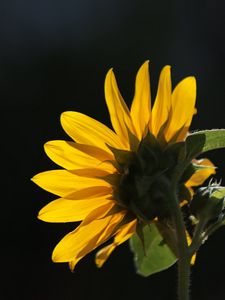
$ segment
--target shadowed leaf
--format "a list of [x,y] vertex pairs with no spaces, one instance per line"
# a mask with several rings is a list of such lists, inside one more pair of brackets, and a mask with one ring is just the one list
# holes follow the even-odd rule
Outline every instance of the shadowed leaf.
[[225,147],[225,129],[215,129],[211,130],[207,130],[195,132],[189,135],[186,140],[187,154],[190,159],[195,157],[202,153],[212,150],[216,149],[223,148]]
[[145,277],[149,276],[153,274],[164,270],[168,268],[174,264],[177,260],[175,256],[168,246],[159,232],[155,224],[147,225],[143,228],[143,233],[145,249],[144,251],[143,247],[143,243],[137,235],[135,234],[130,240],[131,249],[134,254],[135,263],[137,271],[137,273]]

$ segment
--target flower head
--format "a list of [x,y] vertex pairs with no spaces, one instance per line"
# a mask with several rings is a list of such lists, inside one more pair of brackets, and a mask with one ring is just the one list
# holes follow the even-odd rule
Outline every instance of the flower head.
[[[105,81],[105,97],[114,131],[95,120],[83,114],[76,112],[66,112],[62,114],[61,119],[62,127],[73,141],[56,140],[45,144],[45,151],[50,158],[63,169],[47,171],[37,175],[32,179],[37,185],[59,197],[44,207],[39,213],[39,219],[49,222],[73,222],[82,221],[76,229],[65,236],[54,249],[52,258],[54,262],[69,262],[71,270],[87,254],[113,237],[113,241],[98,252],[96,256],[96,263],[100,268],[117,246],[129,239],[136,231],[137,224],[145,223],[170,217],[172,213],[167,195],[171,184],[170,180],[175,167],[182,158],[182,146],[187,135],[193,116],[196,112],[195,106],[196,92],[196,82],[194,77],[188,77],[181,81],[172,92],[170,66],[165,66],[161,72],[156,97],[153,106],[151,102],[149,71],[149,64],[147,60],[139,70],[136,77],[134,97],[130,111],[121,96],[112,68],[107,74]],[[206,159],[193,161],[181,178],[178,190],[180,202],[191,199],[192,187],[202,184],[215,171],[211,162]]]

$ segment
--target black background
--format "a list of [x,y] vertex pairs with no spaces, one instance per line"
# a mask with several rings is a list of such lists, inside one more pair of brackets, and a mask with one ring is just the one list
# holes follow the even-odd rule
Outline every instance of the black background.
[[[152,94],[154,98],[160,69],[167,64],[171,65],[174,85],[185,76],[196,75],[198,87],[197,104],[198,113],[193,122],[192,129],[221,128],[225,126],[224,116],[225,110],[225,1],[195,1],[175,0],[167,1],[91,0],[56,1],[1,0],[0,5],[0,47],[1,145],[2,178],[1,197],[1,246],[2,252],[0,269],[3,276],[0,299],[42,300],[103,299],[176,299],[176,265],[168,270],[148,278],[142,278],[135,274],[131,254],[126,243],[118,248],[102,269],[98,270],[94,264],[94,253],[90,254],[78,264],[74,274],[69,271],[67,264],[52,264],[51,259],[51,251],[60,238],[75,226],[72,224],[48,224],[35,219],[39,209],[55,197],[34,185],[29,179],[36,173],[57,167],[45,156],[42,145],[48,140],[68,139],[60,126],[59,119],[61,112],[68,110],[80,111],[110,126],[103,90],[104,77],[109,67],[114,67],[122,94],[129,105],[133,95],[135,72],[146,59],[150,59]],[[225,229],[221,228],[202,248],[199,254],[196,265],[192,270],[192,299],[223,299],[225,292]],[[218,150],[208,155],[218,167],[217,179],[221,178],[225,170],[225,150]]]

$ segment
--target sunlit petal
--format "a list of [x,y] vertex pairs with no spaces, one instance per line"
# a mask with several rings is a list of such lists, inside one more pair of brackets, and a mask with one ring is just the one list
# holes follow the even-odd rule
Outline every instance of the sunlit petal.
[[106,126],[99,122],[83,114],[76,112],[64,112],[61,116],[61,120],[62,126],[66,133],[75,141],[82,144],[93,145],[99,147],[103,149],[107,152],[111,153],[109,149],[106,144],[108,144],[116,148],[121,148],[122,144],[116,134]]
[[124,216],[124,212],[121,212],[101,218],[102,213],[106,213],[108,210],[112,208],[111,204],[100,207],[92,212],[91,215],[87,216],[88,222],[84,220],[79,227],[78,227],[72,232],[66,235],[58,244],[55,248],[53,252],[53,261],[58,262],[69,262],[84,256],[104,242],[111,236],[116,225],[122,220]]
[[94,186],[111,186],[106,181],[96,178],[89,178],[81,177],[72,173],[72,171],[60,170],[50,170],[52,171],[48,171],[40,173],[33,177],[32,180],[38,185],[42,188],[52,193],[61,197],[63,197],[76,191],[86,188]]
[[204,183],[204,181],[210,177],[212,175],[216,173],[215,167],[213,163],[208,159],[203,159],[199,160],[196,160],[195,163],[201,166],[204,166],[204,168],[197,170],[186,183],[185,185],[188,187],[200,186],[200,185]]
[[69,200],[61,198],[53,201],[48,204],[40,210],[38,217],[41,220],[47,222],[56,222],[54,223],[63,222],[75,222],[83,220],[91,211],[103,205],[108,204],[110,200],[105,199],[105,196],[100,198],[87,199],[79,200]]
[[182,132],[182,138],[186,134],[189,128],[193,115],[195,112],[196,90],[196,81],[194,77],[187,77],[178,84],[175,88],[172,94],[172,105],[171,114],[166,130],[166,137],[167,141],[171,140],[173,136],[177,134],[180,129],[185,128],[186,132]]
[[151,108],[151,99],[150,88],[149,67],[149,63],[147,60],[140,68],[137,74],[135,86],[135,95],[132,103],[131,110],[131,117],[137,133],[139,140],[141,140],[143,136],[146,132],[146,129],[148,125],[150,120]]
[[99,267],[103,267],[102,266],[109,257],[116,247],[118,246],[127,240],[134,234],[137,222],[136,218],[135,220],[132,221],[122,226],[121,227],[115,236],[114,240],[112,244],[106,246],[97,252],[95,261],[97,266]]
[[57,164],[62,167],[69,170],[85,168],[92,168],[90,167],[102,169],[111,172],[112,172],[116,169],[111,164],[106,162],[106,158],[108,160],[114,158],[110,155],[102,155],[103,161],[101,161],[93,156],[90,155],[80,150],[78,144],[71,142],[64,141],[60,140],[53,141],[47,142],[44,146],[46,154]]
[[160,129],[165,123],[168,119],[169,114],[171,107],[171,77],[170,66],[165,66],[162,70],[160,75],[157,93],[154,105],[152,111],[150,130],[156,137]]
[[126,149],[129,149],[129,138],[128,129],[129,129],[131,133],[136,133],[135,132],[130,115],[130,113],[128,109],[126,104],[123,99],[118,88],[116,80],[112,69],[110,69],[107,74],[106,76],[105,83],[105,97],[108,109],[110,114],[111,122],[115,131],[120,138],[121,141]]

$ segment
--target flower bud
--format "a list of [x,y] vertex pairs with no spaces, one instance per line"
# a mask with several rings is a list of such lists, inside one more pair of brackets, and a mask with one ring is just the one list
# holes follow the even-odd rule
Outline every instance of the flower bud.
[[206,222],[212,219],[216,218],[220,216],[224,208],[225,200],[225,187],[220,186],[220,184],[214,183],[210,183],[208,187],[202,187],[198,189],[193,198],[190,205],[190,209],[192,214],[200,220],[200,219],[204,219]]

